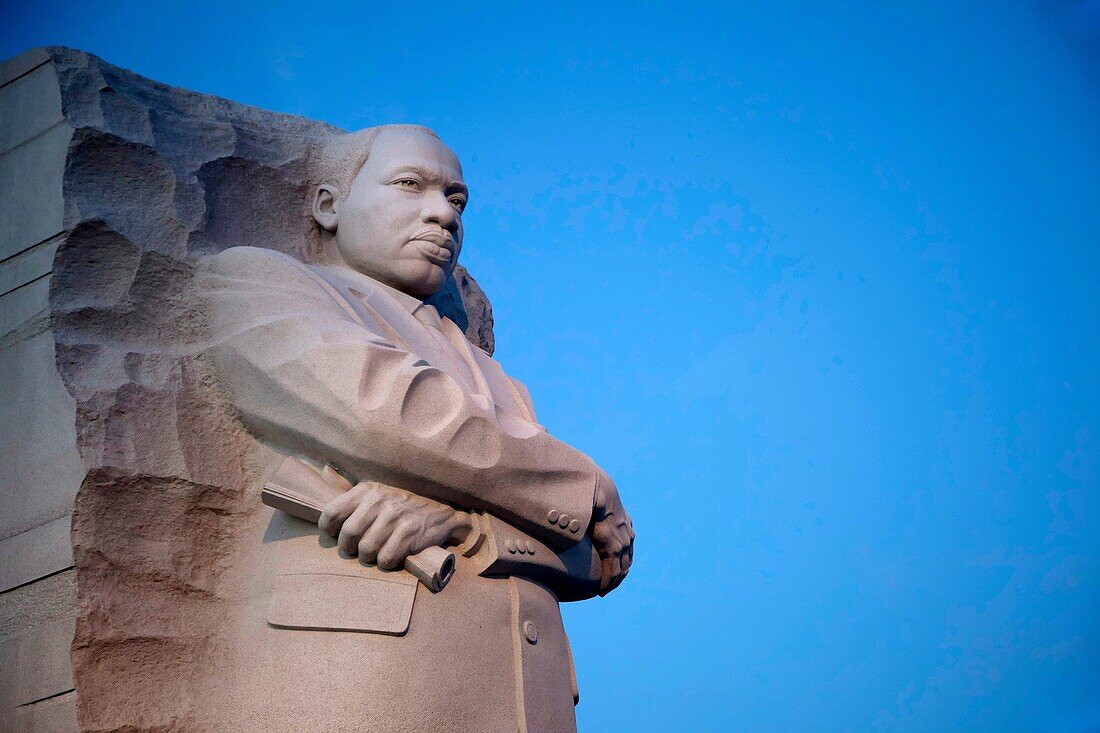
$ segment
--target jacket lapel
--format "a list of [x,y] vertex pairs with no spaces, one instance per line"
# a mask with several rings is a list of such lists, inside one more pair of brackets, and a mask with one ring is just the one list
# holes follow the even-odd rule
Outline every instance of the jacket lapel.
[[314,271],[338,293],[369,329],[392,341],[394,345],[415,355],[454,378],[472,394],[479,394],[511,414],[528,418],[526,407],[519,403],[514,390],[497,362],[470,344],[455,324],[448,319],[442,319],[441,339],[434,337],[410,311],[411,303],[401,303],[388,289],[369,278],[342,268],[314,267]]

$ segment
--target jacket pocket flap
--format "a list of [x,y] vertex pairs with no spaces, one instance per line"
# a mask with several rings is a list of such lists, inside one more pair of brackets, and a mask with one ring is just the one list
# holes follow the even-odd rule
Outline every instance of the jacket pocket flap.
[[269,625],[283,628],[363,632],[402,635],[407,632],[415,599],[417,580],[406,573],[393,573],[393,579],[370,576],[327,573],[278,574],[268,615]]

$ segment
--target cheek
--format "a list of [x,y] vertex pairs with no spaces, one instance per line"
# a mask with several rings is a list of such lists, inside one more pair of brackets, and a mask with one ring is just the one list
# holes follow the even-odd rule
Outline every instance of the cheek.
[[370,215],[375,223],[371,228],[378,234],[385,235],[392,239],[399,239],[403,242],[418,229],[419,211],[408,206],[406,202],[392,202],[381,203],[371,209]]
[[349,238],[358,240],[371,230],[371,222],[374,218],[368,208],[363,206],[360,202],[349,202],[340,213],[340,226],[345,236]]

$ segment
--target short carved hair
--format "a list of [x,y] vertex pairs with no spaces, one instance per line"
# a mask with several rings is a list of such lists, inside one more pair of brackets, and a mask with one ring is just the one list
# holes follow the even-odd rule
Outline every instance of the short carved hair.
[[439,136],[434,131],[424,126],[408,124],[390,124],[366,128],[351,133],[336,135],[323,140],[315,150],[311,167],[313,186],[328,184],[337,186],[342,196],[346,197],[349,193],[354,179],[368,159],[373,144],[379,133],[388,130],[416,130],[439,140]]

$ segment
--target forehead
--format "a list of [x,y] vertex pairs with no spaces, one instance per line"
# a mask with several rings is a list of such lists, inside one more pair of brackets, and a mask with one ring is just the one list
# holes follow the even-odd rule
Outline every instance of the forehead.
[[455,181],[462,181],[461,165],[456,155],[442,141],[425,133],[414,130],[385,130],[380,133],[373,143],[370,154],[362,171],[382,174],[407,166],[427,168],[436,172],[443,178]]

